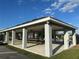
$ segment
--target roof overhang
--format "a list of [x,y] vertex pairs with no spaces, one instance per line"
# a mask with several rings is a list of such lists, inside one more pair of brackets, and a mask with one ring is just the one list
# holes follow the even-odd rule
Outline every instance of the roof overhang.
[[41,18],[37,20],[34,20],[33,22],[33,20],[29,22],[16,26],[9,28],[5,29],[1,31],[0,32],[3,32],[13,30],[20,28],[26,27],[32,25],[44,22],[49,21],[55,22],[64,26],[69,27],[73,29],[76,29],[76,27],[69,24],[61,21],[53,18],[51,17],[43,17],[45,18]]
[[62,21],[54,18],[50,17],[52,22],[56,22],[58,24],[69,28],[76,29],[78,28],[72,25]]

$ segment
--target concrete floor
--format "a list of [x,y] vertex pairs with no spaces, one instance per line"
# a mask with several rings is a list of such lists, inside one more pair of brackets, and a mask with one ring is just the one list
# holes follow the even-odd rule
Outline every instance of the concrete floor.
[[[39,55],[45,56],[45,45],[43,44],[31,43],[27,43],[27,48],[23,49],[25,50]],[[58,54],[64,50],[64,45],[59,44],[57,43],[53,43],[52,46],[52,52],[53,50],[52,54],[55,55],[57,55]],[[22,49],[22,40],[16,40],[14,45],[12,46]],[[11,45],[11,41],[10,40],[9,45]],[[73,46],[71,45],[69,48],[71,48]]]
[[[38,44],[32,43],[28,43],[27,46],[28,47],[23,50],[25,50],[39,55],[45,56],[45,45],[43,44]],[[52,48],[53,52],[51,52],[55,55],[63,51],[64,50],[64,46],[62,44],[62,46],[59,44],[52,44]],[[20,44],[18,45],[12,45],[12,46],[22,49],[22,45]]]

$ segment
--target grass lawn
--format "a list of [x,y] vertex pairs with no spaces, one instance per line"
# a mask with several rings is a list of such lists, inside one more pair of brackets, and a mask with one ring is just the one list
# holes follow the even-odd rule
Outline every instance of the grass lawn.
[[67,50],[64,51],[57,55],[53,56],[49,58],[44,57],[33,53],[27,51],[25,52],[24,50],[12,47],[13,46],[6,46],[8,47],[19,52],[20,53],[24,54],[25,55],[31,59],[79,59],[79,46],[76,46]]
[[31,52],[26,51],[22,49],[17,48],[9,45],[5,46],[7,47],[18,52],[19,53],[26,55],[28,58],[33,59],[47,59],[49,58],[45,57],[35,54]]
[[64,51],[61,53],[57,55],[50,58],[51,59],[79,59],[79,46],[76,46],[74,47]]

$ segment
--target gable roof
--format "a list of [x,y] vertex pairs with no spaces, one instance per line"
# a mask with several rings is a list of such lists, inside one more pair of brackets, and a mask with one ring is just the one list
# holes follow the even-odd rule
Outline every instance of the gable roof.
[[3,31],[0,32],[5,31],[12,30],[17,28],[27,26],[31,25],[35,23],[46,21],[51,20],[61,24],[65,26],[72,27],[70,28],[76,29],[78,28],[72,25],[62,21],[53,17],[47,16],[48,17],[43,17],[34,19],[29,21],[24,22],[20,24],[18,24],[14,26],[1,30]]

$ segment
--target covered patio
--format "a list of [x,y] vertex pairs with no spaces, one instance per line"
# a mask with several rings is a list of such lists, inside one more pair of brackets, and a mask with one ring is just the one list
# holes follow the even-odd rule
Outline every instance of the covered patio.
[[73,26],[69,24],[63,22],[51,17],[44,17],[42,18],[36,19],[32,21],[26,22],[22,24],[16,26],[8,29],[2,30],[0,33],[4,33],[3,32],[5,33],[5,38],[4,42],[6,42],[10,45],[14,46],[18,48],[25,49],[23,50],[29,51],[33,53],[34,53],[44,56],[49,57],[53,55],[55,55],[63,51],[64,50],[76,45],[76,35],[75,30],[77,29]]

